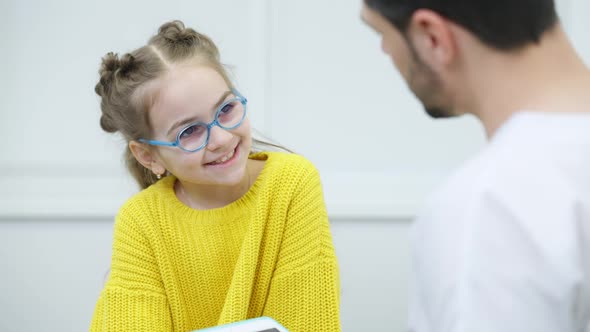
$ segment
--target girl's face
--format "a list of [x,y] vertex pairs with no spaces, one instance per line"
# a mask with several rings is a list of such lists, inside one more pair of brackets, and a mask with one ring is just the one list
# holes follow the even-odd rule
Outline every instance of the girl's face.
[[[220,74],[206,66],[180,66],[173,69],[157,82],[155,102],[149,113],[155,140],[172,142],[176,140],[178,133],[188,125],[195,122],[211,123],[214,119],[216,111],[220,105],[236,96],[232,94],[227,84]],[[246,165],[252,143],[250,122],[247,116],[238,127],[230,130],[223,129],[215,125],[210,128],[210,135],[207,145],[202,149],[196,152],[186,152],[176,147],[155,147],[154,159],[161,166],[173,174],[183,183],[187,185],[197,185],[230,186],[239,184],[246,174]]]

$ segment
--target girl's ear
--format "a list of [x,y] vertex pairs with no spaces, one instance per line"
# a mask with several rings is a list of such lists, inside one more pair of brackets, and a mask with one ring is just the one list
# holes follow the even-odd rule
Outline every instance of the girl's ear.
[[129,141],[129,148],[136,160],[145,167],[150,170],[156,175],[165,173],[166,169],[155,157],[151,149],[146,145],[136,141]]

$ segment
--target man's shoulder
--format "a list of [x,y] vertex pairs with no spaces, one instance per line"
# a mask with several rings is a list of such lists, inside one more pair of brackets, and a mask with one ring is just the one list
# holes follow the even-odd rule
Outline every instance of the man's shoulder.
[[433,213],[437,215],[448,214],[447,218],[457,218],[470,209],[474,209],[481,205],[481,200],[493,197],[511,197],[517,192],[521,193],[531,189],[531,183],[535,186],[544,186],[537,180],[540,176],[537,169],[531,169],[531,165],[526,156],[514,156],[505,148],[488,144],[481,151],[450,173],[448,177],[429,195],[424,208],[426,214]]
[[488,143],[481,151],[454,170],[436,191],[448,197],[468,197],[488,192],[499,194],[511,192],[527,191],[534,188],[543,189],[556,188],[557,183],[564,182],[563,172],[555,166],[558,157],[547,153],[542,147],[531,148],[516,141],[501,141]]
[[429,197],[422,214],[426,219],[447,220],[451,219],[472,222],[476,219],[487,218],[497,213],[501,213],[507,218],[513,218],[515,223],[541,223],[554,224],[548,219],[565,220],[577,204],[582,203],[586,204],[587,199],[581,197],[580,184],[573,182],[572,175],[557,167],[553,156],[543,156],[542,151],[529,151],[505,144],[489,144],[477,155],[462,165]]

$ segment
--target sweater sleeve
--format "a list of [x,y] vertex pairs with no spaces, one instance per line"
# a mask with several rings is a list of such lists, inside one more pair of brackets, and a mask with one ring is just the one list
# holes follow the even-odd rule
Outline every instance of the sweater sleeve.
[[169,308],[155,257],[146,237],[142,232],[142,228],[134,221],[135,212],[122,209],[117,218],[115,224],[111,268],[108,280],[97,302],[89,331],[171,331],[172,327]]
[[340,289],[338,267],[321,186],[319,174],[311,164],[304,172],[295,192],[288,211],[285,232],[276,268],[273,277],[263,315],[271,317],[286,327],[290,332],[307,331],[340,331],[340,317],[339,313]]

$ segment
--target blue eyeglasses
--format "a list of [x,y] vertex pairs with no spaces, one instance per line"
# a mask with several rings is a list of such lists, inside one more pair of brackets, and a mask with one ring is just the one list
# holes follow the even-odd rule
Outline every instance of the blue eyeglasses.
[[247,107],[247,99],[240,94],[236,89],[230,89],[235,97],[225,102],[216,109],[214,120],[209,123],[197,122],[189,124],[178,133],[174,142],[168,142],[153,140],[139,139],[140,142],[157,146],[166,146],[177,147],[187,152],[196,152],[202,149],[207,145],[210,135],[211,127],[218,126],[223,129],[230,130],[237,128],[241,125],[246,115]]

